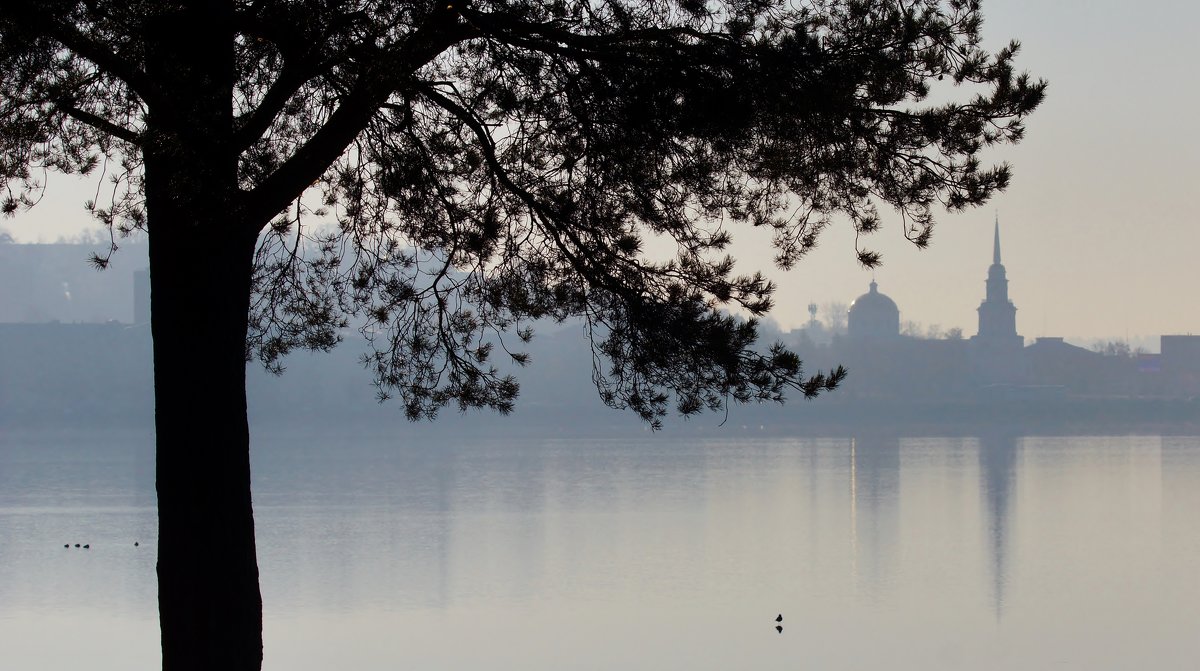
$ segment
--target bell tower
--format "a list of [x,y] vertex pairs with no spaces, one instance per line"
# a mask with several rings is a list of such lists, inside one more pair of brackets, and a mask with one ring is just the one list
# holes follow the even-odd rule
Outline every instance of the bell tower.
[[1008,282],[1005,268],[1002,262],[999,228],[997,216],[994,233],[993,261],[988,270],[985,298],[978,309],[978,333],[975,338],[994,346],[1023,346],[1023,338],[1017,334],[1015,323],[1016,308],[1008,296]]

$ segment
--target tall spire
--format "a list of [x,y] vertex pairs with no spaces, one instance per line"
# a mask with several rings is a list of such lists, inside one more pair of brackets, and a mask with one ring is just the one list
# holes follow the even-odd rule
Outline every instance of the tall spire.
[[1001,255],[1000,238],[998,220],[998,212],[995,221],[994,243],[993,264],[997,265],[1001,265]]
[[1020,336],[1016,333],[1015,320],[1016,309],[1008,297],[1008,284],[1005,267],[1002,263],[998,217],[997,213],[995,224],[994,237],[993,262],[987,271],[986,296],[979,309],[979,339],[986,341],[1019,347],[1022,342]]

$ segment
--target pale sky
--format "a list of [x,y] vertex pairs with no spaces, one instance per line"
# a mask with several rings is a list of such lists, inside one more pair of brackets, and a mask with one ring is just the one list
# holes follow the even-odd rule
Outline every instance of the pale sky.
[[[884,212],[885,229],[866,239],[864,246],[884,253],[884,265],[873,273],[881,290],[900,306],[902,319],[974,333],[992,247],[992,222],[998,213],[1011,298],[1017,307],[1017,328],[1027,338],[1059,335],[1082,342],[1100,338],[1141,338],[1163,334],[1200,333],[1200,310],[1195,299],[1200,234],[1192,189],[1200,180],[1200,138],[1192,128],[1200,105],[1200,79],[1193,69],[1200,32],[1200,7],[1181,0],[1131,2],[1062,0],[984,0],[985,40],[993,50],[1014,37],[1023,43],[1017,66],[1050,81],[1046,102],[1028,121],[1026,138],[1020,146],[1002,148],[995,156],[1014,165],[1012,186],[986,206],[954,216],[941,215],[929,250],[919,251],[903,238],[897,215]],[[866,290],[873,274],[856,265],[852,230],[842,226],[827,229],[818,249],[789,272],[769,272],[780,286],[774,318],[786,329],[807,321],[807,303],[849,302]],[[0,222],[0,226],[22,241],[49,240],[90,226],[80,204],[91,195],[62,176],[53,176],[48,197],[33,212]],[[734,229],[741,269],[770,266],[770,254],[746,232]]]
[[[1028,121],[1026,138],[1020,146],[1003,148],[998,155],[1014,165],[1011,187],[984,207],[940,219],[929,250],[916,250],[904,240],[896,216],[884,217],[889,226],[866,241],[884,253],[884,265],[875,271],[880,290],[898,302],[902,319],[961,328],[969,335],[977,331],[977,312],[992,251],[992,221],[998,212],[1011,298],[1018,309],[1017,328],[1027,338],[1058,335],[1082,339],[1200,332],[1200,309],[1196,300],[1200,239],[1193,189],[1200,181],[1200,139],[1193,128],[1200,103],[1200,77],[1195,72],[1200,6],[1180,0],[1132,2],[1061,0],[984,0],[985,38],[992,49],[1015,37],[1023,44],[1018,66],[1050,81],[1045,103]],[[827,231],[819,249],[787,275],[775,275],[781,286],[776,318],[787,328],[803,322],[807,302],[849,301],[866,290],[872,273],[854,266],[852,233],[846,229]]]

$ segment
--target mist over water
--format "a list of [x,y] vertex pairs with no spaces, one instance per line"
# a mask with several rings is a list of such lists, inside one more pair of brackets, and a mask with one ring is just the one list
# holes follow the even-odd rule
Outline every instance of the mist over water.
[[[1200,652],[1193,625],[1200,620],[1200,523],[1200,438],[1193,436],[1027,436],[990,432],[982,436],[916,438],[874,433],[824,438],[697,438],[663,434],[617,439],[458,439],[430,436],[296,432],[255,435],[254,491],[265,613],[265,669],[398,668],[581,669],[882,668],[897,669],[1191,669]],[[0,648],[12,669],[150,669],[158,664],[152,438],[146,431],[87,434],[6,433],[0,455]]]

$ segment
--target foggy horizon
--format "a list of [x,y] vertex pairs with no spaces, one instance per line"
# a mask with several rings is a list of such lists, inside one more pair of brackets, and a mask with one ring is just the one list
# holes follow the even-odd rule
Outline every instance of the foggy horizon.
[[[112,256],[112,267],[102,270],[93,269],[87,259],[87,252],[104,250],[106,243],[80,241],[65,235],[53,241],[12,243],[16,245],[66,245],[79,247],[78,267],[61,269],[68,273],[59,284],[88,277],[100,272],[100,284],[129,303],[115,306],[110,299],[93,308],[87,307],[75,317],[67,316],[45,304],[21,314],[19,309],[0,303],[0,323],[61,321],[66,322],[96,323],[111,320],[132,324],[133,309],[130,273],[147,268],[145,239],[117,240],[121,248]],[[987,257],[979,262],[978,280],[979,294],[974,303],[960,310],[965,318],[956,323],[922,322],[910,316],[921,311],[920,304],[911,308],[898,297],[905,294],[903,281],[898,291],[881,280],[882,271],[865,277],[867,283],[854,293],[822,302],[810,301],[801,305],[778,306],[762,321],[763,339],[767,340],[803,329],[809,320],[808,307],[814,302],[818,308],[817,320],[827,327],[831,326],[830,308],[841,307],[843,318],[854,300],[867,292],[867,284],[876,280],[880,292],[896,301],[900,310],[901,324],[908,328],[916,328],[918,337],[941,337],[952,328],[960,328],[965,338],[977,333],[977,307],[983,298],[987,264],[990,259],[990,233]],[[1032,318],[1024,314],[1022,301],[1013,296],[1017,309],[1017,329],[1028,345],[1040,337],[1059,337],[1076,346],[1090,348],[1109,342],[1125,342],[1133,348],[1153,353],[1159,352],[1159,337],[1165,335],[1192,335],[1195,330],[1153,332],[1147,331],[1128,331],[1117,333],[1081,333],[1047,332],[1025,325]],[[1011,270],[1009,245],[1005,243],[1005,259],[1011,285],[1020,287],[1027,283],[1019,282],[1020,269]],[[549,322],[538,325],[534,334],[556,332],[561,326]],[[777,317],[782,313],[803,314],[792,322],[785,322]],[[1061,321],[1065,316],[1057,311],[1046,319],[1047,323]],[[1186,322],[1188,313],[1184,311],[1179,321]],[[355,338],[350,328],[348,340]],[[89,295],[94,300],[96,296],[93,290]],[[8,296],[10,304],[15,296]]]

